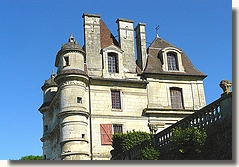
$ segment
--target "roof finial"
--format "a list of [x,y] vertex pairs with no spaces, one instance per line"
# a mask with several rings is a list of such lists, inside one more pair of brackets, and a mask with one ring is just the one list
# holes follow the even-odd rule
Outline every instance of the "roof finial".
[[70,33],[69,42],[75,42],[75,40],[72,34],[72,32]]
[[158,34],[158,29],[161,27],[158,25],[157,24],[155,30],[156,28],[156,37],[158,38],[159,37]]
[[55,76],[54,70],[52,70],[51,78],[54,78]]

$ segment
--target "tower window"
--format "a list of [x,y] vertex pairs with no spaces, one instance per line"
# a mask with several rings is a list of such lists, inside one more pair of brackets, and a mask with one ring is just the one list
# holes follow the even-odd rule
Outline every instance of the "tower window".
[[85,138],[85,134],[82,134],[82,138]]
[[120,91],[117,91],[113,90],[112,89],[111,94],[112,108],[115,109],[121,109],[120,95]]
[[47,131],[48,129],[48,125],[44,125],[44,130]]
[[120,72],[118,70],[118,58],[117,54],[113,53],[109,53],[108,56],[108,72],[116,73]]
[[173,53],[167,53],[167,58],[168,66],[168,70],[172,70],[177,71],[179,70],[178,67],[177,59],[177,55]]
[[64,57],[64,62],[65,60],[64,64],[65,66],[69,66],[69,57],[67,56],[68,57]]
[[182,90],[181,88],[176,88],[172,87],[174,88],[170,88],[170,95],[171,101],[171,105],[173,109],[184,109],[183,101]]
[[77,97],[77,103],[82,103],[82,98],[81,97]]

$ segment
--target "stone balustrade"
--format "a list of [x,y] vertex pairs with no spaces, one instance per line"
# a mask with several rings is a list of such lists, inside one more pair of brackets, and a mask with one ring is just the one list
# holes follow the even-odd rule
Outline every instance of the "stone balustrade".
[[223,118],[232,112],[232,94],[231,92],[226,95],[223,95],[222,97],[206,106],[203,108],[188,116],[169,127],[156,134],[153,136],[154,140],[155,147],[159,148],[160,147],[165,145],[169,143],[169,140],[172,135],[173,129],[173,128],[178,127],[185,128],[192,127],[205,128],[214,122]]

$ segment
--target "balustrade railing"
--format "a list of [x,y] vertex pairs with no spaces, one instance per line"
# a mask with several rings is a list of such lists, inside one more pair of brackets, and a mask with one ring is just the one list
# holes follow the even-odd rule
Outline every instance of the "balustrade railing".
[[221,102],[228,98],[232,98],[232,94],[228,94],[228,96],[226,97],[222,97],[208,105],[192,114],[177,122],[169,127],[154,135],[154,141],[157,146],[160,147],[169,143],[169,140],[170,138],[173,134],[173,128],[178,127],[184,128],[193,127],[204,128],[206,127],[215,121],[216,121],[224,117],[227,113],[228,112],[223,112]]

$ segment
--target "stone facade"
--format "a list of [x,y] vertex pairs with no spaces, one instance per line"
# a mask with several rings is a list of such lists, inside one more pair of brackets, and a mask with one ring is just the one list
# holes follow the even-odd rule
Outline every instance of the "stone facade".
[[174,46],[157,36],[148,48],[146,48],[146,40],[145,23],[139,23],[134,29],[134,21],[120,18],[116,22],[118,25],[118,41],[116,40],[99,15],[83,13],[83,17],[84,23],[84,47],[79,46],[72,35],[71,35],[67,43],[62,46],[56,57],[55,65],[57,68],[57,74],[52,73],[50,78],[46,81],[42,87],[44,99],[43,103],[39,110],[43,115],[43,136],[41,140],[43,143],[43,155],[45,159],[58,160],[109,160],[111,157],[110,151],[112,150],[111,141],[112,135],[117,132],[127,133],[127,131],[143,131],[151,133],[156,133],[162,130],[181,119],[205,106],[205,97],[204,93],[203,80],[206,76],[196,69],[182,50]]

